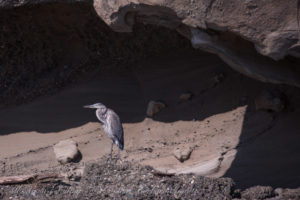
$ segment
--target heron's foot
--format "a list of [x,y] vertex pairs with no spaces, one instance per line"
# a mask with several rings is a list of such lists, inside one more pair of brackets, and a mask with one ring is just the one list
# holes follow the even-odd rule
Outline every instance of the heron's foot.
[[111,163],[117,164],[118,162],[122,163],[123,162],[120,156],[115,156],[117,157],[111,156],[109,156],[106,160],[106,164],[113,164]]
[[111,164],[112,158],[110,157],[108,157],[106,161],[106,164]]
[[115,157],[114,160],[115,164],[119,163],[117,162],[122,162],[120,158],[119,157]]

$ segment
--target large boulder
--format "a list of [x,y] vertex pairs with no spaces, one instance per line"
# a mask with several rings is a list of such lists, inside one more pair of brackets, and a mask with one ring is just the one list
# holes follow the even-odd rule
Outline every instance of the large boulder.
[[183,25],[190,27],[197,27],[203,30],[211,30],[231,32],[244,38],[254,43],[257,50],[262,54],[270,57],[276,60],[282,59],[285,55],[294,55],[300,58],[300,54],[296,50],[298,45],[299,28],[297,24],[297,10],[298,0],[292,0],[288,1],[282,0],[275,1],[246,0],[242,1],[226,0],[203,0],[201,1],[189,0],[115,0],[94,0],[94,6],[96,11],[101,18],[116,31],[128,32],[132,31],[132,25],[137,21],[141,20],[149,22],[165,22],[160,24],[172,28],[179,28]]
[[242,1],[226,0],[205,0],[201,1],[189,0],[107,0],[94,0],[94,6],[97,13],[113,30],[120,32],[131,32],[134,24],[139,22],[164,26],[176,30],[183,35],[191,40],[194,47],[217,54],[228,64],[237,71],[249,76],[266,82],[290,84],[300,87],[300,72],[299,65],[285,58],[289,56],[300,58],[299,28],[297,22],[299,5],[298,0],[292,0],[288,1],[284,0],[273,1],[247,0]]
[[58,142],[54,147],[53,146],[56,158],[59,163],[64,164],[74,161],[79,157],[80,153],[77,147],[77,143],[74,141],[70,139],[69,139]]

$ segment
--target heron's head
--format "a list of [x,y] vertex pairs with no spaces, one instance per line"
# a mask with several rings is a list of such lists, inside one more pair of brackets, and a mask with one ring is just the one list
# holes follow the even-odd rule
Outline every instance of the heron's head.
[[106,113],[107,109],[107,108],[104,104],[100,103],[94,103],[96,104],[88,105],[84,106],[84,108],[87,108],[98,109],[102,112],[100,113]]

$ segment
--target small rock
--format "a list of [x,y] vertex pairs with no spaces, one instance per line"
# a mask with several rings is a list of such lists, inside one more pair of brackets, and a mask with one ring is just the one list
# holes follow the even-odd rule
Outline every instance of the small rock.
[[1,188],[0,191],[0,199],[4,199],[4,192]]
[[215,83],[221,83],[225,78],[224,74],[222,73],[215,75],[214,78]]
[[61,141],[55,145],[54,146],[54,152],[56,156],[57,161],[62,164],[65,164],[74,161],[79,155],[79,151],[77,148],[77,143],[74,141],[70,139],[65,140]]
[[233,199],[240,199],[241,197],[241,190],[240,189],[236,189],[234,190],[232,195]]
[[152,151],[153,153],[153,149],[149,147],[147,149],[147,147],[143,149],[151,153]]
[[245,5],[246,5],[248,9],[254,9],[258,7],[258,6],[255,1],[251,0],[247,0],[246,2],[245,0]]
[[[282,192],[282,199],[300,199],[300,188],[291,189],[287,188],[285,189],[283,189]],[[278,193],[278,190],[277,191]]]
[[180,161],[180,162],[184,162],[184,161],[189,159],[191,154],[193,150],[191,147],[187,147],[189,148],[176,148],[173,153],[176,159]]
[[282,197],[283,191],[283,189],[281,188],[276,188],[274,191],[275,195],[281,197]]
[[275,194],[273,188],[269,186],[253,186],[255,187],[251,187],[241,192],[241,197],[244,199],[249,200],[256,199],[260,200],[261,199],[265,199],[270,198],[275,196]]
[[146,114],[147,112],[147,116],[151,117],[153,116],[164,108],[167,106],[164,103],[160,102],[153,101],[151,100],[148,104],[147,110]]
[[193,96],[192,93],[184,93],[180,95],[179,99],[181,102],[190,100],[192,97]]
[[258,96],[255,100],[255,105],[257,110],[263,110],[268,111],[279,112],[283,110],[285,106],[285,105],[282,99],[279,94],[276,95],[268,91],[264,91],[262,95]]
[[69,180],[72,181],[80,181],[80,180],[84,173],[84,166],[80,166],[82,167],[75,167],[71,169],[70,168],[70,172],[69,170],[66,175]]

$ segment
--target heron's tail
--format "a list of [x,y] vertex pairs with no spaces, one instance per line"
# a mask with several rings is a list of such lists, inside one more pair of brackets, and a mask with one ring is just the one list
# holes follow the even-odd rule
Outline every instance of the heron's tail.
[[123,150],[124,149],[124,145],[123,144],[119,144],[118,146],[120,150]]
[[119,148],[121,150],[125,149],[124,148],[124,141],[117,141],[119,140],[115,141],[115,143]]

